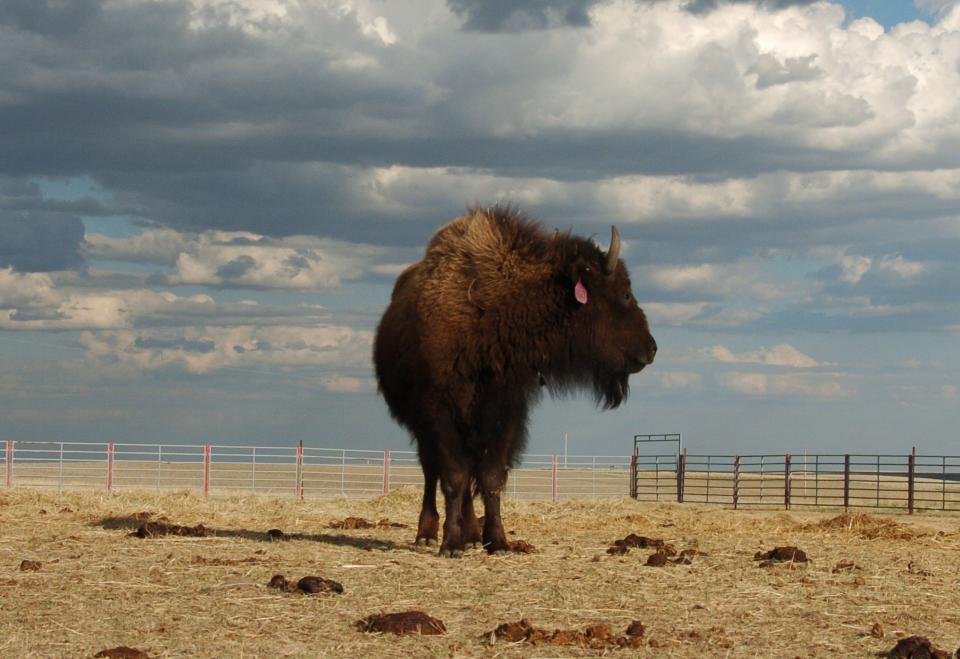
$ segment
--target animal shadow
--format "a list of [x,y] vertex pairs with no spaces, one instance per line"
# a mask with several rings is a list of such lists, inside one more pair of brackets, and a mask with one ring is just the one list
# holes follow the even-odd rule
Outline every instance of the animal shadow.
[[[317,542],[338,546],[352,547],[369,551],[375,550],[384,551],[400,549],[394,541],[365,537],[356,537],[340,533],[282,533],[279,537],[266,531],[258,531],[246,529],[231,529],[208,527],[204,526],[203,537],[236,538],[266,542],[302,541]],[[133,534],[148,520],[141,516],[127,515],[105,517],[97,522],[93,522],[89,525],[110,530],[127,530]],[[162,517],[155,521],[167,522]]]

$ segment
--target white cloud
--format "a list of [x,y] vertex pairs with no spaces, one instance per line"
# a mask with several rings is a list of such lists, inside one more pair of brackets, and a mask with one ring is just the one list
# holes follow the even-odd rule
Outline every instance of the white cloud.
[[[191,245],[196,239],[193,235],[164,228],[142,230],[139,234],[120,238],[93,233],[86,235],[86,250],[88,257],[123,261],[151,263],[165,265],[174,265],[180,254],[189,250]],[[245,236],[255,240],[256,235],[236,232],[231,234],[238,237]],[[224,235],[217,232],[207,232],[207,236]]]
[[942,15],[959,5],[958,0],[914,0],[914,4],[920,8],[938,15]]
[[394,45],[397,41],[397,35],[391,28],[386,19],[382,16],[377,16],[368,23],[364,24],[362,29],[364,34],[368,36],[375,36],[385,45]]
[[900,254],[887,254],[877,258],[867,256],[844,253],[837,256],[837,261],[841,269],[839,279],[848,284],[854,285],[859,284],[868,273],[875,272],[892,274],[902,279],[908,279],[918,276],[926,270],[927,266],[923,263],[906,259]]
[[339,393],[369,393],[376,390],[376,382],[372,377],[362,378],[334,374],[321,379],[322,386],[329,391]]
[[856,389],[845,382],[843,374],[835,373],[807,374],[803,373],[773,374],[740,372],[729,372],[718,377],[719,381],[722,386],[745,395],[763,397],[769,396],[806,398],[830,400],[851,398],[857,394]]
[[[89,361],[101,367],[141,371],[173,370],[196,374],[206,374],[229,368],[260,367],[285,368],[318,367],[341,367],[368,368],[373,333],[342,326],[331,325],[318,327],[260,326],[170,328],[84,332],[80,340]],[[341,378],[323,382],[325,387],[359,388],[359,381]]]
[[661,372],[657,371],[657,377],[662,387],[666,389],[699,389],[702,385],[703,378],[699,373],[682,371],[671,371]]
[[900,254],[894,256],[888,255],[883,257],[877,265],[877,268],[882,271],[891,272],[903,278],[911,278],[923,272],[925,268],[924,264],[918,262],[905,260]]
[[[873,221],[879,209],[902,208],[913,216],[918,212],[917,199],[931,208],[924,212],[935,217],[960,199],[960,169],[888,171],[842,169],[812,172],[779,171],[708,181],[688,175],[625,175],[586,180],[561,181],[543,177],[496,175],[486,171],[447,167],[394,166],[355,171],[352,182],[356,204],[372,212],[398,216],[407,214],[422,215],[439,206],[461,209],[465,201],[511,200],[522,207],[548,207],[582,215],[582,221],[640,223],[669,219],[719,223],[733,219],[748,219],[760,225],[768,222],[770,217],[786,215],[797,218],[832,217],[842,212],[846,222]],[[797,219],[797,226],[802,228],[809,219]]]
[[795,368],[813,368],[825,365],[788,344],[779,344],[769,348],[760,348],[756,350],[739,353],[734,353],[724,346],[718,345],[708,349],[708,353],[713,359],[725,363],[746,364],[750,363]]
[[382,264],[378,264],[371,267],[371,272],[381,275],[391,277],[398,277],[405,269],[411,265],[410,263],[384,263]]
[[[0,329],[16,330],[71,329],[95,327],[120,327],[130,325],[126,306],[121,295],[108,292],[94,292],[70,293],[58,290],[49,274],[42,273],[17,273],[9,269],[0,269]],[[146,291],[142,291],[143,296],[150,297],[159,295]]]
[[290,323],[296,318],[302,324],[315,324],[325,319],[329,314],[319,305],[288,306],[281,308],[260,305],[255,302],[219,303],[207,295],[179,296],[171,292],[161,292],[139,288],[131,289],[101,290],[57,285],[50,275],[43,273],[17,273],[9,269],[0,269],[0,330],[21,330],[44,331],[127,329],[145,325],[177,325],[201,323],[220,325],[235,325],[254,321],[263,325]]
[[783,284],[775,283],[760,270],[758,262],[740,262],[729,264],[706,263],[691,265],[640,266],[633,269],[635,273],[634,279],[642,282],[644,287],[649,287],[672,293],[688,293],[703,299],[749,297],[761,301],[769,301],[783,299],[796,292],[797,288],[795,284]]
[[837,258],[842,269],[841,279],[845,282],[851,284],[857,284],[870,269],[873,261],[870,257],[844,254]]
[[642,307],[651,323],[655,326],[660,323],[668,325],[681,325],[690,321],[703,312],[707,306],[706,303],[642,303]]
[[153,263],[172,266],[172,271],[164,277],[166,283],[257,288],[320,290],[340,287],[342,281],[357,278],[365,272],[371,258],[384,252],[378,248],[306,236],[271,239],[249,232],[208,231],[196,234],[182,233],[167,229],[148,229],[137,235],[125,238],[116,238],[93,234],[87,237],[89,257],[93,258]]
[[50,275],[43,273],[23,273],[15,272],[11,267],[0,268],[0,311],[14,312],[17,308],[45,307],[49,307],[54,301],[55,297],[52,291],[54,285]]
[[[839,152],[864,150],[884,160],[912,158],[919,154],[947,153],[960,135],[956,122],[944,122],[946,116],[957,117],[960,102],[952,91],[959,81],[948,17],[936,26],[909,34],[887,33],[873,19],[861,19],[843,27],[844,13],[840,4],[814,3],[770,12],[749,3],[729,3],[706,15],[693,15],[678,2],[639,3],[623,0],[594,5],[591,30],[524,35],[524,43],[504,41],[504,61],[514,62],[535,51],[553,67],[525,67],[496,87],[476,90],[497,101],[498,113],[476,111],[469,116],[474,126],[496,135],[527,138],[543,131],[568,129],[674,129],[716,137],[769,136],[788,143]],[[469,42],[450,53],[451,68],[478,57]],[[757,71],[769,71],[775,61],[783,84],[757,85]]]

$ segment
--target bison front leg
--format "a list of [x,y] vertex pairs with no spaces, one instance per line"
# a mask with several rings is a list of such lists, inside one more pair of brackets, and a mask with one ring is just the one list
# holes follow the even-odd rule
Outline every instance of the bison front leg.
[[438,472],[436,464],[433,460],[421,458],[422,467],[424,476],[424,493],[415,544],[419,546],[437,546],[439,523],[439,515],[436,504],[436,494],[438,479]]
[[462,557],[465,546],[463,511],[464,497],[469,494],[469,473],[467,468],[448,466],[444,469],[441,484],[445,499],[445,516],[443,531],[443,541],[439,552],[441,556],[454,558]]
[[499,555],[509,553],[510,549],[506,539],[501,517],[500,508],[501,494],[506,482],[507,471],[505,467],[500,465],[487,465],[482,469],[481,478],[481,487],[485,511],[482,537],[484,546],[489,553]]

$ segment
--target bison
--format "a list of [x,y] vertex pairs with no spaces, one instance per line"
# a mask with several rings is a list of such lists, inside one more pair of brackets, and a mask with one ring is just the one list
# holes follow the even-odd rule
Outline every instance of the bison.
[[[510,206],[473,209],[439,229],[429,243],[422,260],[406,268],[398,278],[376,334],[374,360],[378,386],[394,419],[408,430],[415,441],[424,477],[424,492],[416,539],[418,545],[437,545],[439,518],[435,500],[438,478],[446,501],[441,556],[460,557],[466,546],[484,546],[491,554],[509,551],[500,515],[500,496],[510,468],[516,465],[526,445],[528,412],[544,387],[553,394],[590,387],[603,408],[617,408],[628,395],[628,377],[653,362],[657,349],[644,313],[633,296],[628,272],[619,257],[620,239],[615,226],[606,253],[589,240],[562,232],[545,232],[541,225]],[[473,498],[479,490],[484,506],[483,529],[474,511]]]

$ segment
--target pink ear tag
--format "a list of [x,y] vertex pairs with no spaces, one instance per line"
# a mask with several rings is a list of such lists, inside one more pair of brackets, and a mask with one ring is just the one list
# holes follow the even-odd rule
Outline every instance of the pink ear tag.
[[577,302],[583,305],[587,304],[588,300],[588,293],[581,280],[578,277],[574,290],[574,295]]

